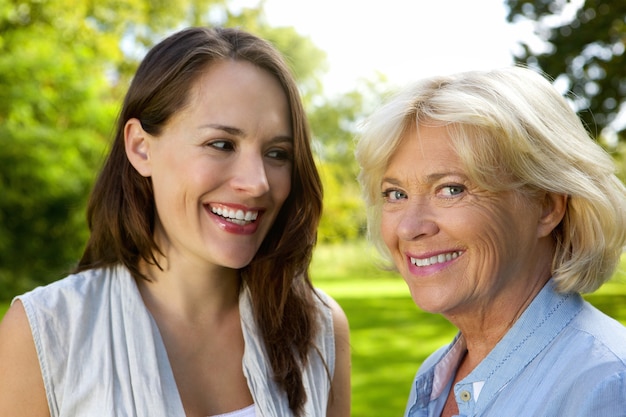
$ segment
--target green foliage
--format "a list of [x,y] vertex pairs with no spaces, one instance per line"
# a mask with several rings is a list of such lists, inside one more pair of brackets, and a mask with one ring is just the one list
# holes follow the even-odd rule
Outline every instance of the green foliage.
[[334,163],[326,163],[321,165],[320,172],[324,186],[324,210],[318,231],[320,242],[339,242],[352,240],[365,235],[366,226],[365,209],[363,201],[360,196],[359,188],[355,178],[343,178],[347,172],[344,166]]
[[357,178],[359,168],[354,157],[355,138],[358,134],[359,126],[378,104],[382,102],[382,97],[390,93],[391,87],[382,76],[375,80],[360,82],[356,90],[317,103],[309,114],[317,153],[320,159],[320,170],[324,186],[324,212],[320,225],[320,241],[325,242],[336,242],[365,236],[366,228],[366,212]]
[[[86,22],[78,23],[73,17],[82,10],[63,7],[51,2],[60,9],[55,11],[40,2],[25,2],[17,6],[6,8],[0,19],[2,41],[0,45],[0,167],[0,255],[0,299],[62,275],[78,257],[86,236],[83,218],[84,203],[94,175],[94,167],[98,167],[114,110],[105,73],[99,67],[116,59],[115,51],[110,50],[109,37],[93,38],[93,31]],[[61,28],[56,26],[66,18],[69,22]]]
[[260,8],[245,8],[236,12],[226,10],[223,18],[217,21],[226,23],[230,26],[242,27],[251,32],[271,42],[283,55],[298,82],[301,94],[306,107],[323,93],[323,87],[320,80],[327,70],[326,53],[319,49],[308,37],[300,35],[294,27],[271,27],[266,21],[261,2]]
[[[620,104],[623,109],[626,98],[626,55],[624,51],[626,44],[626,3],[622,0],[586,0],[571,19],[564,18],[563,10],[572,7],[572,1],[524,0],[505,0],[510,9],[508,16],[509,21],[529,20],[534,22],[537,35],[547,44],[547,50],[533,50],[529,41],[522,42],[523,50],[517,57],[517,61],[538,67],[554,78],[558,77],[567,81],[568,87],[574,94],[573,100],[578,110],[580,116],[595,136],[599,136],[603,129],[612,123],[620,109]],[[626,125],[616,127],[621,141],[626,140]]]
[[611,154],[613,158],[614,162],[616,166],[616,173],[618,177],[622,180],[622,182],[626,183],[626,141],[622,141],[611,147]]
[[62,131],[43,127],[11,130],[11,126],[3,126],[0,130],[0,136],[14,140],[8,147],[0,147],[0,166],[12,168],[0,170],[0,186],[4,191],[0,196],[0,273],[0,299],[23,291],[63,275],[77,258],[87,237],[83,216],[85,199],[93,179],[92,165],[98,165],[100,144],[97,137],[89,130]]

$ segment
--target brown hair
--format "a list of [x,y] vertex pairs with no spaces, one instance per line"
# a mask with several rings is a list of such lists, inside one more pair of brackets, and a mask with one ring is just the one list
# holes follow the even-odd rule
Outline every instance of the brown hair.
[[289,103],[294,144],[294,159],[290,193],[273,225],[252,262],[240,272],[250,291],[256,320],[262,334],[276,383],[286,392],[290,407],[296,415],[301,414],[306,398],[300,367],[307,362],[317,330],[315,296],[308,273],[308,268],[317,236],[317,228],[322,208],[322,187],[310,146],[310,132],[296,83],[280,53],[268,42],[241,30],[228,28],[188,28],[170,36],[151,49],[141,63],[128,90],[117,123],[117,129],[112,148],[96,182],[88,205],[87,216],[91,235],[76,271],[113,266],[122,262],[134,277],[145,279],[138,268],[141,260],[158,265],[155,256],[159,249],[153,238],[156,211],[151,182],[135,171],[126,156],[124,145],[124,125],[130,118],[137,118],[148,133],[158,135],[171,117],[187,105],[190,89],[208,66],[218,60],[231,59],[248,61],[270,73],[280,82]]

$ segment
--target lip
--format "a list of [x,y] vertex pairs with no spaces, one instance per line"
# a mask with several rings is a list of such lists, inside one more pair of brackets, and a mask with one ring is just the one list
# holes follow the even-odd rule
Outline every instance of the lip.
[[243,235],[247,235],[254,234],[257,230],[265,210],[257,207],[250,207],[238,204],[212,203],[203,205],[210,218],[223,230],[229,233]]
[[456,249],[450,250],[421,254],[419,255],[406,253],[405,255],[409,271],[414,275],[426,276],[434,274],[448,267],[461,257],[465,252],[461,250]]

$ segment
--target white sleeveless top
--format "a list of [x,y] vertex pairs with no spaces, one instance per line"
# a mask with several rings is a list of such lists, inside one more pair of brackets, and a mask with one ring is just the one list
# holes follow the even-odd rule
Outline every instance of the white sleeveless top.
[[213,417],[256,417],[255,408],[254,404],[239,410],[214,416],[210,416]]
[[[86,271],[34,290],[16,298],[23,303],[31,328],[42,372],[51,417],[72,416],[185,417],[184,411],[164,344],[156,324],[145,306],[134,281],[127,269],[120,266],[114,268]],[[249,291],[245,287],[240,297],[240,312],[245,348],[242,365],[254,403],[253,411],[256,417],[292,417],[286,396],[272,381],[272,371],[252,314]],[[334,336],[331,311],[324,303],[318,302],[321,311],[320,330],[314,342],[322,357],[314,351],[309,355],[309,363],[303,371],[303,383],[307,393],[307,401],[304,408],[306,417],[325,416],[331,383],[321,359],[327,363],[332,378],[335,360]]]

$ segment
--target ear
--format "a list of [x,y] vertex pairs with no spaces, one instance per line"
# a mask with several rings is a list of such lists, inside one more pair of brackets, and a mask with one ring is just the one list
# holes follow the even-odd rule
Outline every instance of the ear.
[[559,194],[547,192],[543,197],[541,209],[542,210],[538,225],[538,233],[540,237],[548,236],[559,224],[564,217],[567,206],[568,196],[563,194]]
[[130,162],[140,175],[147,177],[151,177],[150,144],[151,136],[144,130],[139,119],[133,118],[127,121],[124,129],[125,149],[127,157]]

